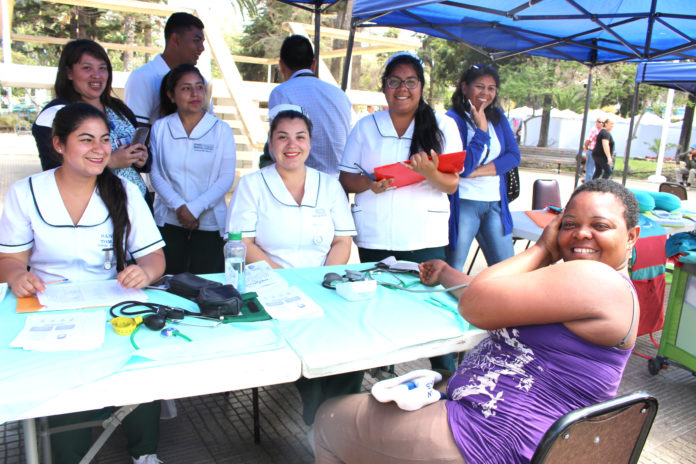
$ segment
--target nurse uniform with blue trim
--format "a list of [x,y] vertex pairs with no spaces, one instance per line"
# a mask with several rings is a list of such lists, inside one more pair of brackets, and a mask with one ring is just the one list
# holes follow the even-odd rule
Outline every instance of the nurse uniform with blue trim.
[[[113,226],[107,209],[96,188],[78,224],[74,225],[60,195],[55,177],[55,170],[49,170],[14,183],[8,191],[0,224],[0,253],[19,253],[30,249],[29,265],[32,271],[45,282],[61,279],[66,279],[75,282],[113,279],[117,277],[116,258],[113,252]],[[122,179],[128,198],[127,207],[131,228],[125,247],[128,257],[135,259],[149,254],[163,247],[164,243],[145,202],[136,185]]]
[[[352,210],[358,233],[355,242],[360,248],[405,251],[444,246],[448,244],[449,201],[447,195],[433,187],[428,181],[424,181],[377,194],[368,189],[356,194]],[[339,170],[360,175],[360,169],[356,167],[355,162],[369,172],[380,166],[409,160],[411,142],[415,125],[413,119],[403,136],[398,137],[388,110],[384,110],[362,118],[350,132]],[[457,124],[448,116],[435,113],[438,125],[443,134],[443,153],[449,153],[463,151]]]
[[227,222],[229,231],[241,231],[243,238],[254,238],[256,243],[268,256],[274,262],[283,267],[315,267],[324,265],[328,253],[335,236],[354,236],[356,232],[346,196],[339,182],[327,174],[306,166],[305,189],[301,204],[298,205],[286,187],[274,164],[241,178],[231,200]]

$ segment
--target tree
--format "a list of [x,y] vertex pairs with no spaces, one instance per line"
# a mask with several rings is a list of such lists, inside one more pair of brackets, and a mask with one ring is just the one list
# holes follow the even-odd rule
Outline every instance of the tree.
[[[268,2],[259,5],[257,16],[244,29],[244,34],[237,44],[236,51],[241,55],[257,57],[278,57],[281,44],[287,34],[282,28],[282,24],[287,21],[310,22],[312,15],[307,11],[279,2]],[[256,81],[266,81],[266,68],[256,64],[244,63],[238,63],[239,70],[245,80]],[[271,80],[277,82],[282,80],[276,71]]]

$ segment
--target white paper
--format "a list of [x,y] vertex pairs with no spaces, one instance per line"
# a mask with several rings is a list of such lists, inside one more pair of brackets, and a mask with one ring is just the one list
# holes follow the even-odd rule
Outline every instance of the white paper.
[[248,264],[245,268],[245,287],[247,292],[255,292],[260,295],[268,291],[273,292],[284,289],[288,287],[287,281],[280,276],[276,271],[271,268],[270,264],[266,261],[259,261],[254,263]]
[[3,300],[8,288],[8,284],[6,283],[0,283],[0,302]]
[[92,281],[76,283],[64,283],[47,285],[44,293],[38,295],[39,302],[44,306],[43,311],[110,306],[126,300],[147,301],[147,295],[140,289],[127,289],[123,287],[115,280],[107,280],[105,281]]
[[27,316],[24,328],[16,338],[10,343],[10,347],[36,351],[43,351],[92,350],[100,347],[104,342],[106,323],[106,310],[95,311],[62,313],[38,313]]
[[275,319],[282,320],[290,320],[320,317],[324,315],[322,308],[313,301],[297,287],[291,287],[273,292],[266,292],[258,297],[268,314]]

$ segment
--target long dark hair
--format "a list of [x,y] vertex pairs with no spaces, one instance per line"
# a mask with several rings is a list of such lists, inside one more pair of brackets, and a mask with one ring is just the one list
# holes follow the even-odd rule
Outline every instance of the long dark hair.
[[175,113],[177,109],[176,103],[171,100],[168,94],[174,94],[176,86],[183,75],[192,72],[198,74],[205,86],[205,79],[195,65],[185,63],[177,66],[169,71],[162,80],[160,88],[160,109],[162,117]]
[[96,59],[104,61],[107,67],[108,75],[103,92],[100,96],[100,101],[105,108],[108,107],[114,110],[122,116],[126,116],[125,110],[126,106],[124,102],[117,98],[111,95],[112,91],[113,69],[108,56],[103,47],[94,41],[87,39],[77,39],[66,44],[61,53],[54,85],[55,97],[63,99],[72,102],[78,102],[82,101],[82,97],[75,89],[72,81],[68,77],[68,70],[72,68],[82,57],[85,53]]
[[[129,237],[131,226],[127,209],[127,193],[121,180],[113,173],[109,167],[105,167],[102,173],[97,176],[96,183],[99,195],[107,208],[113,227],[113,241],[114,251],[117,261],[117,271],[123,270],[126,266],[125,238]],[[98,119],[104,122],[105,126],[109,131],[109,124],[105,114],[93,106],[83,102],[76,102],[65,106],[57,112],[53,121],[52,136],[58,138],[61,144],[65,145],[70,134],[77,130],[82,123],[89,119]],[[59,153],[60,160],[62,164],[62,157]]]
[[[429,154],[431,149],[441,155],[444,144],[444,136],[438,125],[433,109],[424,101],[422,91],[418,106],[414,118],[414,130],[410,150],[409,157],[414,154],[423,151]],[[407,53],[395,55],[388,61],[382,76],[382,91],[384,92],[386,88],[386,81],[396,67],[401,64],[407,64],[413,67],[421,84],[422,90],[425,86],[425,81],[423,67],[421,62],[416,56]]]
[[[455,91],[452,96],[451,100],[453,109],[462,117],[470,110],[470,104],[462,89],[462,84],[470,85],[479,78],[486,75],[491,76],[495,81],[497,89],[501,88],[499,75],[496,69],[486,64],[474,64],[462,73],[457,83]],[[500,123],[500,113],[496,107],[497,105],[498,91],[491,104],[484,109],[484,113],[488,121],[494,124]]]

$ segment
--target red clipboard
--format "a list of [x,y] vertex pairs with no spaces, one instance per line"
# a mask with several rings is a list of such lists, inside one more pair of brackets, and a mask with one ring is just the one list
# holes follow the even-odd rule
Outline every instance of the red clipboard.
[[[393,178],[394,180],[390,187],[400,187],[410,185],[425,180],[425,177],[418,173],[407,168],[400,163],[395,163],[374,168],[375,176],[378,180],[389,178]],[[466,151],[451,153],[439,155],[439,161],[438,170],[442,172],[457,173],[463,171]],[[410,164],[410,160],[404,163]]]

